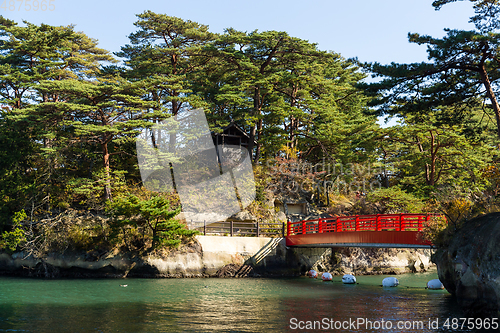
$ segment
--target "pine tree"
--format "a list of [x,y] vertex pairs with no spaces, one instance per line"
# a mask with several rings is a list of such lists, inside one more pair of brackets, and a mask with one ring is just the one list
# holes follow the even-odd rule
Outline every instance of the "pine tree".
[[[57,91],[37,90],[42,83],[85,80],[98,72],[101,61],[113,61],[112,56],[106,51],[97,47],[97,42],[79,32],[75,32],[72,26],[56,27],[44,24],[36,25],[26,22],[24,27],[20,27],[13,21],[0,17],[0,88],[2,111],[0,121],[2,130],[0,134],[2,142],[12,148],[7,159],[3,161],[2,172],[6,177],[2,180],[8,183],[15,179],[16,187],[0,186],[5,192],[14,187],[19,210],[25,205],[27,199],[31,200],[31,211],[38,209],[40,202],[46,202],[49,209],[51,189],[59,181],[54,175],[63,163],[61,155],[66,147],[66,143],[63,138],[67,129],[63,124],[66,115],[51,107],[51,103],[61,103],[66,101]],[[13,169],[20,172],[14,174]]]
[[[378,102],[383,105],[379,111],[391,114],[403,114],[423,112],[434,112],[439,110],[439,105],[453,106],[456,115],[448,120],[469,118],[470,110],[481,106],[487,115],[492,113],[496,120],[498,137],[500,140],[500,107],[497,96],[498,86],[498,79],[500,40],[500,36],[497,32],[499,7],[496,1],[483,0],[474,2],[477,15],[470,19],[476,24],[477,29],[470,31],[445,29],[446,36],[442,38],[434,38],[430,36],[422,36],[417,33],[409,33],[409,42],[427,45],[429,62],[410,64],[397,64],[383,65],[376,63],[368,65],[372,72],[384,80],[370,85],[367,91],[374,94],[379,94]],[[437,8],[454,0],[442,0],[433,3]]]

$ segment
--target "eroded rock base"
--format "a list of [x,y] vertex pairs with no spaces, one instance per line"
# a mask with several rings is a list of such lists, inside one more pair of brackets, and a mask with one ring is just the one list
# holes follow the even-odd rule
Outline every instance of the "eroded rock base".
[[7,254],[0,254],[0,274],[49,278],[63,278],[142,277],[146,278],[217,277],[289,277],[304,275],[310,268],[322,272],[329,272],[335,275],[349,273],[357,275],[368,274],[394,274],[423,271],[432,266],[430,250],[400,249],[340,248],[287,248],[283,238],[201,236],[197,236],[195,242],[173,251],[151,255],[141,255],[130,253],[53,253],[38,259],[27,256],[23,253]]

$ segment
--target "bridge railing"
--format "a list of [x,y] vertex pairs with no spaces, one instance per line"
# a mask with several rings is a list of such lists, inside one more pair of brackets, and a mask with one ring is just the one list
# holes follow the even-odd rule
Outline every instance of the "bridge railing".
[[295,222],[288,222],[287,227],[287,236],[300,234],[339,232],[366,231],[419,231],[423,230],[426,221],[428,221],[434,216],[440,216],[437,214],[378,214],[374,215],[364,215],[344,216],[306,220]]
[[232,221],[234,220],[214,222],[198,221],[189,220],[188,224],[191,229],[195,229],[199,231],[204,235],[233,236],[254,236],[258,237],[262,236],[267,237],[284,237],[285,235],[286,226],[284,222],[270,222],[248,221]]

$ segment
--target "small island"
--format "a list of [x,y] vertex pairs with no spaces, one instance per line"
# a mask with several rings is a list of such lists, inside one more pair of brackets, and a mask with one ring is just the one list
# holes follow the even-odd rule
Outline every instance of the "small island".
[[[114,54],[98,46],[97,40],[70,26],[22,23],[0,16],[0,275],[52,278],[139,277],[277,277],[304,276],[311,269],[337,276],[415,273],[437,268],[443,286],[473,313],[498,312],[500,305],[498,254],[500,169],[500,107],[498,103],[498,4],[492,1],[493,11],[484,9],[488,1],[474,1],[476,14],[472,19],[477,30],[467,31],[447,29],[441,39],[410,32],[409,42],[428,46],[428,62],[413,64],[384,64],[344,58],[341,54],[320,49],[317,44],[281,31],[239,31],[233,28],[215,34],[205,24],[147,10],[137,15],[136,30],[129,33],[129,42]],[[303,222],[301,234],[323,233],[335,220],[337,231],[369,231],[377,217],[359,220],[359,216],[393,216],[400,215],[399,224],[374,225],[373,232],[418,232],[419,245],[428,244],[428,249],[400,246],[331,246],[292,247],[283,239],[292,234],[292,223]],[[400,216],[426,216],[413,225],[405,224]],[[354,217],[354,225],[337,225],[348,217]],[[383,117],[393,118],[391,126],[381,123]],[[433,1],[437,8],[454,1]]]

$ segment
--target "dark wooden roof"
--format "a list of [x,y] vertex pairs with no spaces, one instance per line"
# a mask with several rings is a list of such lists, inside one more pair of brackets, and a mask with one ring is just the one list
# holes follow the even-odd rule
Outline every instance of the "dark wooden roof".
[[[243,139],[244,137],[244,141],[249,142],[250,138],[250,136],[239,126],[234,122],[232,122],[227,126],[223,128],[222,129],[222,133],[216,133],[212,131],[212,134],[215,138],[216,136],[223,137],[239,137]],[[256,144],[256,142],[254,139],[254,144]]]

